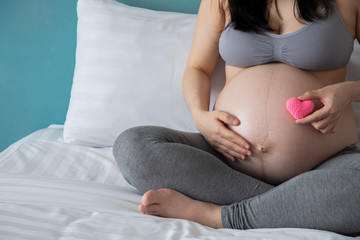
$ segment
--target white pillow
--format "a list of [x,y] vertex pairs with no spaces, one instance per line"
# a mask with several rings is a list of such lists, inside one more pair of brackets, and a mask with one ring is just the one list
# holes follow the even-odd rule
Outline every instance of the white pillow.
[[[97,147],[110,147],[118,135],[127,128],[140,125],[159,125],[185,131],[197,131],[183,99],[182,90],[182,79],[195,28],[196,15],[156,11],[128,6],[112,0],[78,0],[78,22],[76,63],[70,102],[64,128],[64,141],[68,143]],[[212,93],[210,107],[211,109],[217,96],[224,83],[225,77],[223,60],[221,58],[212,79]],[[348,80],[358,80],[360,76],[360,49],[357,45],[348,67]],[[354,104],[357,114],[358,132],[360,136],[360,104]]]
[[185,131],[197,131],[184,101],[182,93],[182,79],[191,44],[196,21],[196,15],[170,12],[163,12],[133,7],[111,0],[78,0],[78,18],[76,63],[70,102],[64,128],[64,139],[66,143],[77,144],[95,147],[105,147],[112,146],[117,136],[124,130],[130,127],[141,125],[159,125]]

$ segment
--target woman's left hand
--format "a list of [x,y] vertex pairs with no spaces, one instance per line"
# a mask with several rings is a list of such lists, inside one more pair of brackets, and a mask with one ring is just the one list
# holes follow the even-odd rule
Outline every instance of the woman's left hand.
[[316,129],[323,133],[330,134],[335,133],[335,129],[344,111],[351,102],[349,91],[351,86],[345,83],[337,83],[339,84],[330,85],[320,89],[305,92],[303,95],[298,97],[299,100],[317,100],[321,102],[323,106],[309,115],[304,118],[296,120],[296,124],[310,124]]

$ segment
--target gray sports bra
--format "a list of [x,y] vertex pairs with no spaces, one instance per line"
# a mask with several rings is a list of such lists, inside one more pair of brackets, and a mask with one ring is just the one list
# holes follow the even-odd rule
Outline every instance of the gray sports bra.
[[309,23],[299,30],[289,34],[280,35],[267,32],[260,34],[236,30],[229,25],[222,33],[219,40],[219,51],[221,56],[227,65],[239,67],[248,67],[273,62],[282,62],[298,68],[309,70],[328,70],[340,68],[346,66],[349,61],[353,48],[354,40],[336,7],[334,3],[334,10],[326,19],[314,21]]

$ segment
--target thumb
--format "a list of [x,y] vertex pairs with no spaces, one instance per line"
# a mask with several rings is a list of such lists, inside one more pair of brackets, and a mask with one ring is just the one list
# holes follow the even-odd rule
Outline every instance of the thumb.
[[219,119],[228,125],[231,125],[236,126],[240,124],[239,118],[238,120],[234,115],[233,117],[233,115],[226,112],[220,111],[218,117]]
[[306,100],[319,99],[321,96],[319,92],[319,91],[314,90],[312,91],[308,91],[306,92],[302,95],[297,97],[298,99],[302,101]]

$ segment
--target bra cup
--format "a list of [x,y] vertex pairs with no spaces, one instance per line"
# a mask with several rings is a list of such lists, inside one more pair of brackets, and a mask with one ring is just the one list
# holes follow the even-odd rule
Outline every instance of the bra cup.
[[[281,49],[281,57],[280,61],[301,69],[310,70],[320,70],[318,71],[337,69],[346,66],[350,59],[353,49],[353,40],[344,38],[344,35],[339,33],[331,35],[327,32],[324,34],[319,33],[317,34],[313,33],[312,37],[306,37],[306,35],[297,36],[293,36],[292,39],[287,39],[287,41]],[[316,28],[321,28],[321,26],[317,26]],[[314,27],[314,32],[317,32]]]
[[324,20],[320,20],[307,24],[301,29],[293,33],[282,35],[278,35],[270,33],[259,34],[251,32],[245,32],[234,29],[230,26],[224,30],[219,39],[219,51],[221,56],[228,65],[239,67],[248,67],[271,62],[282,62],[298,68],[309,70],[330,70],[345,67],[349,61],[353,50],[353,44],[354,40],[340,16],[335,7],[335,11]]
[[231,29],[227,29],[220,39],[219,44],[219,53],[226,63],[226,64],[231,66],[248,67],[262,64],[274,61],[273,45],[266,35],[258,35],[258,33],[256,38],[253,37],[253,33],[249,33],[235,30]]

